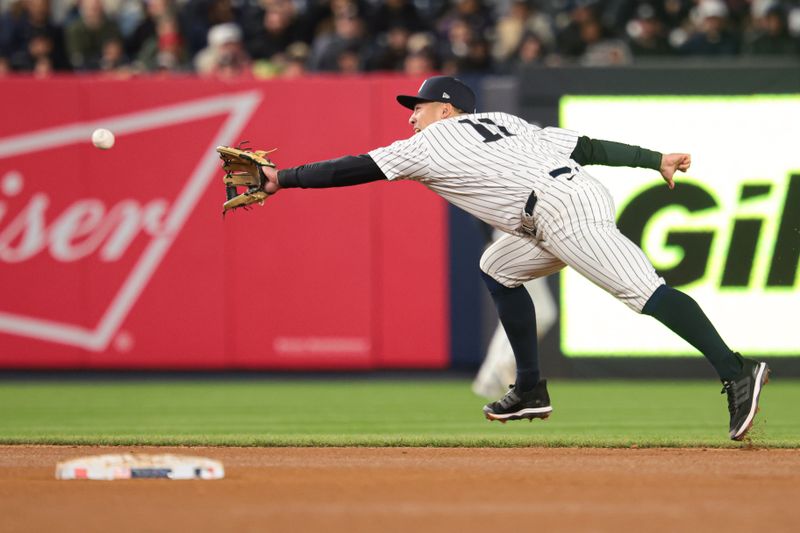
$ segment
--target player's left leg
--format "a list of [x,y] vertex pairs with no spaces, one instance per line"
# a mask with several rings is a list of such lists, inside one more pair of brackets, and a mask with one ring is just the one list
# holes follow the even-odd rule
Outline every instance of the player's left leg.
[[552,246],[570,266],[624,303],[634,311],[654,317],[701,352],[709,361],[722,380],[730,380],[741,372],[741,364],[695,301],[683,292],[667,286],[640,248],[627,238],[614,226],[583,221],[575,235],[568,236]]
[[[762,385],[766,382],[769,371],[766,364],[742,358],[728,347],[697,303],[688,295],[666,285],[642,250],[620,232],[614,223],[613,206],[610,196],[590,185],[578,192],[592,197],[583,204],[592,206],[576,216],[568,212],[563,228],[568,228],[547,241],[547,249],[583,275],[619,299],[635,311],[654,317],[702,353],[717,371],[728,395],[731,418],[729,435],[734,439],[742,439],[752,423]],[[583,200],[579,193],[574,202],[580,205]]]
[[723,340],[711,322],[694,299],[690,296],[663,283],[656,289],[639,312],[655,318],[690,344],[703,354],[715,369],[722,381],[730,380],[739,375],[742,369],[742,362]]
[[727,394],[730,417],[729,436],[735,440],[741,440],[749,430],[755,416],[762,387],[767,383],[770,371],[766,363],[744,358],[740,355],[730,350],[700,307],[689,295],[666,285],[660,285],[642,308],[641,313],[654,317],[705,355],[717,372],[723,384],[722,392]]
[[[765,363],[743,358],[728,347],[701,308],[690,296],[664,284],[651,267],[634,272],[626,270],[644,258],[643,252],[616,229],[605,226],[581,228],[581,238],[592,240],[614,251],[614,260],[609,260],[605,255],[595,255],[566,239],[553,247],[561,250],[560,257],[582,274],[624,302],[635,311],[654,317],[702,353],[717,371],[723,384],[723,393],[727,393],[730,418],[729,435],[731,439],[742,440],[752,425],[757,410],[761,389],[768,381],[769,369]],[[619,270],[623,263],[627,265],[625,270]],[[649,290],[650,296],[645,297]]]

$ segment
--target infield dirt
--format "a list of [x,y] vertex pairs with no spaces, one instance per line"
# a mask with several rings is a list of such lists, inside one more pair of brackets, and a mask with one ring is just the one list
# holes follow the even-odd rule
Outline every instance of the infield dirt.
[[[795,531],[800,517],[800,450],[767,449],[586,449],[526,448],[164,448],[37,446],[0,446],[0,532],[104,531],[127,532],[162,531],[209,532],[236,531],[415,532],[566,531]],[[217,481],[130,480],[126,481],[55,481],[53,472],[57,461],[88,455],[125,452],[198,454],[223,461],[227,478]]]

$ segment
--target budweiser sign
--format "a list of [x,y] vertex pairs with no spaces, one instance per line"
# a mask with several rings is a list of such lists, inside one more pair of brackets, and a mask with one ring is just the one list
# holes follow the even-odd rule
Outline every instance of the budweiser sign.
[[[114,338],[124,347],[127,337],[120,339],[117,332],[175,242],[210,181],[219,175],[219,165],[214,146],[235,143],[261,101],[260,91],[247,91],[64,125],[0,138],[0,269],[4,296],[0,302],[0,333],[58,343],[97,352],[105,350]],[[107,152],[94,149],[89,143],[91,132],[98,127],[108,128],[117,135],[117,147]],[[178,140],[192,146],[182,151],[195,157],[171,157],[171,148]]]

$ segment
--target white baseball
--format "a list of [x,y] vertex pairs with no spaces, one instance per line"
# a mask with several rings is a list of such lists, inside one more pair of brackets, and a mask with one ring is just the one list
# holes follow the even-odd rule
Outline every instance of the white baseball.
[[115,136],[110,130],[102,128],[94,130],[91,137],[93,145],[98,148],[106,150],[112,148],[115,142]]

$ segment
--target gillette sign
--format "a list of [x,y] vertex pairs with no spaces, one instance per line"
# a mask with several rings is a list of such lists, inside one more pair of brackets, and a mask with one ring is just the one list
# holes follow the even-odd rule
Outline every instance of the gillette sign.
[[[565,97],[562,102],[562,125],[594,138],[614,140],[666,152],[688,152],[693,156],[690,170],[676,174],[676,189],[669,191],[656,170],[589,166],[589,171],[611,191],[617,207],[617,225],[624,234],[643,249],[666,282],[694,297],[734,351],[756,355],[791,356],[800,354],[800,338],[784,318],[796,315],[800,292],[800,151],[796,148],[800,133],[800,95],[758,95],[754,96],[634,97]],[[636,315],[569,269],[562,275],[562,348],[565,354],[576,356],[700,356],[698,352],[650,317]]]

